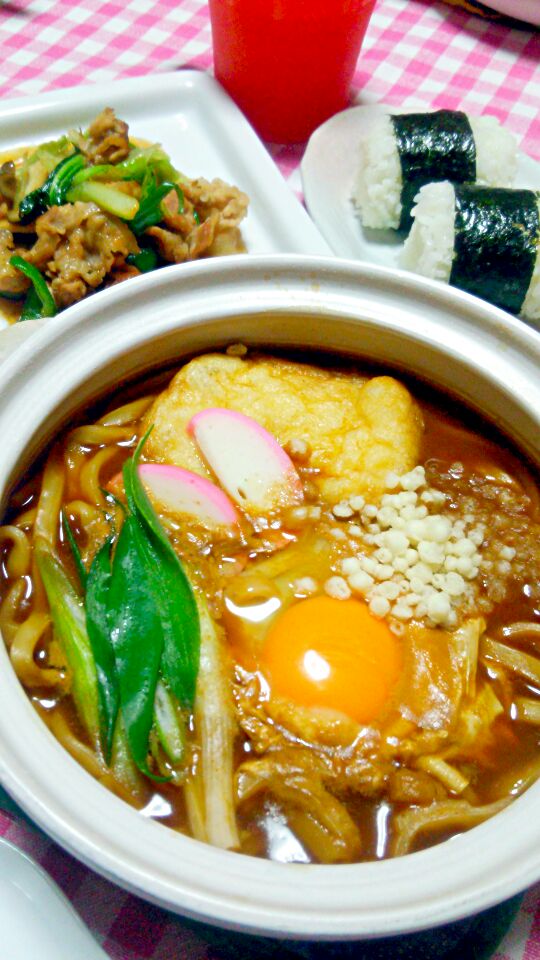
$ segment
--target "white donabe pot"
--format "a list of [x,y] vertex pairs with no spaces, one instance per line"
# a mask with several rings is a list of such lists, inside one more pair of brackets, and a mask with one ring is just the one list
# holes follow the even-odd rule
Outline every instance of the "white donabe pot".
[[[168,268],[100,293],[49,322],[0,366],[0,502],[4,508],[9,490],[50,439],[81,407],[143,372],[181,362],[186,355],[240,341],[269,348],[274,345],[322,349],[388,363],[440,386],[484,413],[514,438],[533,460],[540,463],[540,336],[522,323],[472,297],[421,278],[340,260],[278,256],[237,258]],[[540,879],[540,782],[491,820],[443,844],[399,859],[365,864],[331,866],[279,864],[216,849],[173,832],[137,813],[91,778],[54,739],[25,697],[2,645],[0,652],[0,780],[30,816],[70,852],[114,882],[168,909],[206,921],[251,932],[291,938],[330,939],[364,938],[411,932],[459,919],[502,901]]]

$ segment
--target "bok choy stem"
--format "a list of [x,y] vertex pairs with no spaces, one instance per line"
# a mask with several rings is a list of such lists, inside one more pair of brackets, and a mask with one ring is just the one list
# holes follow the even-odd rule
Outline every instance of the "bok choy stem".
[[111,214],[128,221],[132,221],[139,209],[139,200],[123,192],[110,184],[97,181],[86,181],[70,188],[65,198],[72,203],[79,201],[94,202],[103,210]]

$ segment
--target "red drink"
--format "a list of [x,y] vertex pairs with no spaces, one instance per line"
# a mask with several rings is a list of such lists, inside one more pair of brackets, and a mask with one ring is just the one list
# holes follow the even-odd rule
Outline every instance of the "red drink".
[[376,0],[210,0],[214,56],[215,74],[264,139],[277,142],[290,143],[303,141],[324,120],[347,105],[350,85],[363,38]]

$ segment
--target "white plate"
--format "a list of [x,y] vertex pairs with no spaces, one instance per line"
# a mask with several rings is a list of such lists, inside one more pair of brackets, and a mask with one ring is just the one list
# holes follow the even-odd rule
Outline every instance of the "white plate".
[[[335,254],[398,269],[400,256],[403,246],[403,238],[394,231],[372,230],[363,227],[351,199],[359,158],[358,143],[369,131],[372,124],[384,113],[395,113],[426,109],[410,102],[398,108],[376,104],[353,107],[336,115],[318,128],[311,136],[302,161],[301,169],[304,194],[309,212]],[[540,164],[520,152],[515,187],[540,190]]]
[[488,6],[493,9],[507,16],[538,26],[540,26],[540,0],[489,0]]
[[2,932],[2,956],[9,960],[27,960],[33,956],[42,960],[71,960],[75,957],[82,957],[86,960],[107,960],[107,956],[98,946],[69,901],[46,872],[25,853],[14,846],[4,838],[0,836],[0,920]]
[[[161,143],[171,157],[173,164],[190,177],[221,178],[239,187],[250,196],[249,214],[241,226],[243,236],[249,253],[284,253],[327,254],[331,252],[312,221],[285,182],[273,161],[245,118],[216,81],[206,73],[187,70],[58,91],[39,96],[3,101],[0,105],[0,153],[17,147],[54,139],[74,127],[85,127],[106,106],[113,106],[119,116],[127,121],[134,136]],[[7,322],[0,317],[0,328]]]

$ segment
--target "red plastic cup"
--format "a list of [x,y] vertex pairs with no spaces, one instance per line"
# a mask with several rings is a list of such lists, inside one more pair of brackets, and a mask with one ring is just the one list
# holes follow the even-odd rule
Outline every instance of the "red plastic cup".
[[210,0],[215,75],[246,115],[263,139],[274,142],[291,143],[304,141],[319,124],[348,104],[350,86],[363,39],[376,0]]

